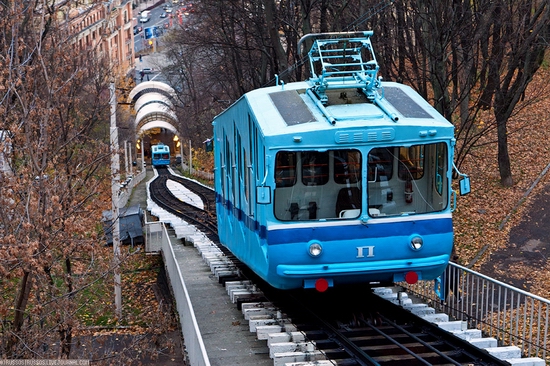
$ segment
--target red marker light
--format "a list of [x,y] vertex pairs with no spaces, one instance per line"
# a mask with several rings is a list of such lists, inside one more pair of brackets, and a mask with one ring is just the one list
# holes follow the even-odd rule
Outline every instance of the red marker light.
[[408,284],[415,284],[418,280],[418,274],[415,272],[411,271],[405,274],[405,279]]
[[328,289],[329,285],[327,280],[322,278],[316,281],[315,286],[316,290],[320,292],[324,292]]

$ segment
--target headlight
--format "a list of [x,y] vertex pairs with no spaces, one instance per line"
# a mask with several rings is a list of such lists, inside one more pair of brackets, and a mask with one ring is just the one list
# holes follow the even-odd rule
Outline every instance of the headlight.
[[423,244],[423,240],[420,236],[416,236],[412,238],[410,244],[413,250],[419,250],[422,248]]
[[312,257],[318,257],[322,252],[322,248],[320,244],[321,243],[313,243],[311,244],[310,244],[308,252]]

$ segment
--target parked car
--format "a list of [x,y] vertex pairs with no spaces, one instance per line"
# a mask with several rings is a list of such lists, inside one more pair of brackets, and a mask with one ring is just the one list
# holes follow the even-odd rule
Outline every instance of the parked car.
[[152,68],[148,67],[144,68],[140,71],[144,74],[151,74],[155,72],[156,71]]

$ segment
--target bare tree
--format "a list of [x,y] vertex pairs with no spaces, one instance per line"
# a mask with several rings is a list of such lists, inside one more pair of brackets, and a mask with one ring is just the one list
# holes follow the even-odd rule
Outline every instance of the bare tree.
[[[381,42],[379,57],[382,64],[382,72],[391,78],[412,85],[448,119],[456,125],[459,144],[456,157],[458,167],[483,137],[496,130],[499,168],[502,185],[513,185],[508,152],[507,122],[514,112],[522,109],[534,101],[522,100],[526,88],[543,60],[544,53],[548,47],[549,11],[547,2],[527,0],[503,1],[440,1],[425,0],[416,2],[395,3],[394,11],[382,13],[376,20],[384,32],[376,34]],[[475,123],[483,110],[493,107],[493,122]]]
[[[74,328],[78,323],[79,304],[74,299],[77,294],[98,278],[106,273],[107,267],[101,268],[91,265],[101,232],[93,230],[101,218],[102,205],[98,203],[106,189],[108,146],[103,139],[105,134],[100,132],[102,123],[107,120],[106,68],[96,61],[95,50],[75,50],[64,32],[58,31],[55,5],[45,3],[38,9],[22,3],[12,3],[12,7],[5,10],[2,25],[3,36],[0,40],[0,68],[3,73],[0,84],[0,112],[2,116],[1,130],[8,131],[11,138],[2,143],[10,144],[12,152],[7,158],[12,169],[0,173],[0,276],[3,295],[0,300],[0,313],[2,328],[0,342],[0,357],[16,358],[69,357]],[[48,346],[57,340],[60,348]]]
[[[410,84],[456,127],[458,144],[455,158],[458,168],[476,145],[494,132],[497,140],[499,169],[503,186],[513,184],[508,153],[507,120],[516,112],[533,102],[523,99],[525,89],[540,66],[548,46],[549,32],[549,6],[547,1],[535,0],[508,0],[446,1],[432,0],[392,2],[388,0],[292,1],[237,1],[220,2],[204,0],[200,2],[198,22],[181,33],[174,43],[185,49],[181,56],[188,57],[202,47],[201,76],[193,75],[194,85],[203,90],[205,84],[212,98],[202,98],[202,102],[214,100],[233,101],[251,89],[273,84],[276,74],[285,81],[302,80],[307,73],[303,66],[303,50],[297,50],[297,41],[306,33],[347,30],[374,30],[374,43],[383,78]],[[479,123],[480,115],[488,108],[492,108],[493,119]],[[216,82],[204,82],[203,76],[214,77]],[[212,108],[219,111],[227,105],[217,104]]]
[[327,2],[311,1],[283,1],[263,0],[247,1],[235,0],[222,2],[211,0],[205,0],[196,4],[194,14],[187,18],[186,22],[169,36],[167,55],[173,64],[166,70],[171,76],[173,84],[178,86],[182,119],[186,121],[181,130],[188,130],[191,136],[199,136],[193,141],[202,141],[211,135],[204,127],[210,123],[211,117],[225,108],[249,90],[274,84],[277,78],[286,82],[296,80],[296,75],[301,75],[300,56],[296,48],[304,27],[309,30],[308,22],[314,25],[319,18],[319,4]]
[[545,51],[550,47],[548,40],[550,36],[550,6],[547,1],[519,0],[515,1],[500,1],[496,9],[497,17],[492,25],[490,53],[490,61],[487,76],[491,82],[485,87],[483,100],[488,102],[493,94],[493,112],[496,120],[498,140],[498,161],[501,183],[506,186],[513,186],[513,181],[508,150],[508,132],[507,123],[514,110],[522,98],[535,73],[543,63]]
[[211,136],[211,129],[205,129],[210,123],[212,117],[240,97],[246,91],[265,85],[273,76],[278,67],[285,67],[285,63],[275,66],[276,54],[273,50],[273,39],[266,35],[264,3],[259,1],[245,2],[237,0],[224,2],[204,0],[198,3],[192,17],[176,31],[168,35],[169,48],[166,53],[172,64],[166,73],[170,75],[171,83],[177,86],[180,105],[176,108],[182,122],[180,130],[187,132],[193,141],[202,141]]

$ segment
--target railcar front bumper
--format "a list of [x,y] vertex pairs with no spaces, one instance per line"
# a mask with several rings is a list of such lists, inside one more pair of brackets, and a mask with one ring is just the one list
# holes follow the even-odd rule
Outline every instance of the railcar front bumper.
[[277,266],[277,274],[283,278],[302,279],[331,278],[350,276],[364,276],[367,281],[376,281],[377,277],[381,279],[392,277],[394,282],[404,281],[406,273],[413,271],[419,274],[419,280],[430,280],[435,278],[443,272],[449,261],[449,255],[445,254],[426,258],[421,258],[397,260],[374,261],[368,262],[310,264],[306,265],[298,264],[281,264]]

